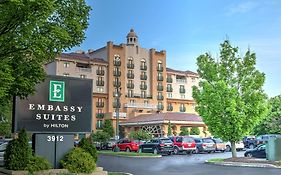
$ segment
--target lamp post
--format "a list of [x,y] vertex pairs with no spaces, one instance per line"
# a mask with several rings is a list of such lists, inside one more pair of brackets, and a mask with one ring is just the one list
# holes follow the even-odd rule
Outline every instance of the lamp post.
[[[119,138],[119,107],[120,95],[121,95],[119,91],[119,86],[118,88],[117,86],[115,95],[116,101],[116,111],[115,109],[116,115],[116,131],[115,135],[116,135],[115,137],[117,141]],[[118,80],[120,79],[118,78],[117,77],[117,82],[119,82]]]

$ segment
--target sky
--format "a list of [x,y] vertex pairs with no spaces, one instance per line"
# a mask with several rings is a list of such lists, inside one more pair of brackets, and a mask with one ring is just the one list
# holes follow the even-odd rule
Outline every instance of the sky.
[[80,46],[71,49],[71,51],[80,50],[97,49],[105,46],[109,40],[116,44],[126,43],[126,35],[132,27],[138,36],[138,40],[141,47],[149,49],[154,48],[159,51],[166,50],[167,54],[167,67],[180,70],[188,70],[197,71],[196,59],[198,56],[207,52],[212,54],[216,58],[219,54],[219,46],[225,39],[229,39],[232,45],[239,48],[239,52],[242,56],[249,49],[257,55],[257,69],[265,73],[266,77],[264,88],[269,97],[281,95],[281,1],[279,0],[172,0],[86,0],[88,5],[92,6],[89,22],[89,26],[86,32],[86,38]]

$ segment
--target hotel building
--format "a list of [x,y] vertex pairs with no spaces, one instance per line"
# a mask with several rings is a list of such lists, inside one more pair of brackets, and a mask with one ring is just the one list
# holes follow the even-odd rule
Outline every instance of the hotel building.
[[156,136],[167,136],[168,124],[170,122],[172,126],[173,133],[178,136],[181,127],[199,127],[201,136],[208,135],[206,126],[200,117],[195,113],[195,103],[192,97],[192,86],[198,86],[199,78],[198,74],[191,71],[185,71],[175,70],[167,67],[166,62],[166,50],[158,51],[154,49],[148,49],[142,48],[138,42],[138,37],[132,28],[126,37],[127,43],[117,45],[110,41],[103,47],[96,50],[81,51],[77,51],[73,53],[63,53],[56,58],[54,62],[48,63],[45,67],[47,74],[52,75],[56,75],[93,79],[93,116],[92,121],[93,131],[102,129],[104,120],[109,118],[112,122],[114,127],[116,126],[116,116],[119,115],[120,129],[120,136],[127,136],[132,131],[140,129],[150,131]]

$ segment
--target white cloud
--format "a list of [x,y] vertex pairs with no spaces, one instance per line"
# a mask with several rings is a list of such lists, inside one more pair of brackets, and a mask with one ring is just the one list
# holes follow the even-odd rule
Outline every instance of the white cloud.
[[259,6],[259,5],[257,1],[244,1],[244,2],[236,4],[234,4],[231,6],[227,8],[227,15],[232,15],[237,14],[246,13],[255,9]]

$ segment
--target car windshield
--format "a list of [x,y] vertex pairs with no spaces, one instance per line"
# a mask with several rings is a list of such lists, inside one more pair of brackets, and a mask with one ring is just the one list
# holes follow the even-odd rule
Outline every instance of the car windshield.
[[216,143],[222,143],[224,142],[220,139],[214,139]]
[[212,139],[203,139],[203,142],[208,143],[214,143]]
[[193,139],[192,138],[184,137],[183,140],[183,142],[193,142]]
[[171,143],[173,142],[169,139],[161,139],[161,142],[164,143]]

